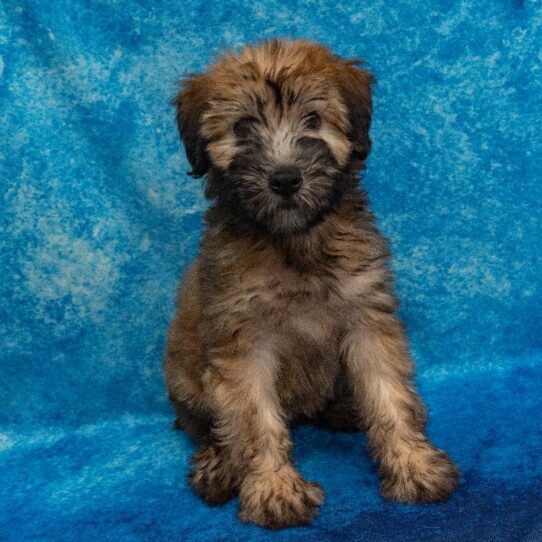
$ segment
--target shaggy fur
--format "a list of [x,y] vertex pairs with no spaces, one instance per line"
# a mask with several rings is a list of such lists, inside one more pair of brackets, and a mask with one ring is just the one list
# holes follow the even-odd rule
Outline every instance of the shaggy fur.
[[[309,523],[323,500],[323,491],[316,483],[304,481],[291,462],[289,424],[312,421],[340,430],[366,429],[371,453],[379,465],[384,498],[409,503],[445,500],[458,484],[459,472],[446,454],[433,446],[424,434],[425,410],[412,386],[412,364],[401,322],[397,319],[387,243],[376,229],[363,192],[358,188],[358,174],[370,149],[371,76],[354,62],[341,60],[319,45],[303,41],[270,41],[221,58],[205,74],[188,77],[175,100],[180,133],[195,176],[206,176],[206,194],[212,201],[199,257],[184,278],[178,302],[178,312],[170,328],[165,365],[167,385],[177,412],[177,426],[185,429],[202,445],[194,457],[190,481],[196,492],[210,504],[222,503],[238,494],[241,520],[275,528]],[[275,173],[286,168],[300,173],[300,185],[293,194],[276,194],[269,183]]]

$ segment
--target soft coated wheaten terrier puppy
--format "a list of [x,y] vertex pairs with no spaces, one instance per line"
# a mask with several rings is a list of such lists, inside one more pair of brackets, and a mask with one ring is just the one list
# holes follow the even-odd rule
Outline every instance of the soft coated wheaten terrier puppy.
[[221,57],[206,73],[186,78],[175,100],[179,130],[195,177],[205,176],[205,194],[211,199],[200,254],[184,278],[178,302],[178,311],[170,329],[165,364],[167,386],[178,416],[177,423],[199,442],[189,482],[207,503],[219,504],[239,494],[240,519],[274,528],[308,523],[324,498],[320,485],[304,480],[291,462],[290,424],[314,421],[337,430],[366,429],[370,452],[379,465],[382,496],[395,502],[420,503],[447,499],[458,483],[459,471],[444,452],[433,446],[424,434],[425,410],[412,385],[412,364],[402,324],[395,314],[398,303],[393,291],[388,244],[376,228],[363,191],[358,187],[358,175],[370,150],[371,74],[356,67],[359,62],[343,60],[319,44],[303,41],[270,41]]

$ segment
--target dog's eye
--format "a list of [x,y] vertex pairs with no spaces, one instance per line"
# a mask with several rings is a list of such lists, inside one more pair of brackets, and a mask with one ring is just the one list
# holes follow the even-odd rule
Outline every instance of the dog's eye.
[[305,123],[305,127],[310,130],[318,130],[321,126],[321,118],[317,112],[313,111],[304,117]]
[[257,119],[251,116],[246,116],[248,117],[243,117],[236,121],[233,127],[233,130],[236,136],[241,137],[246,137],[250,134],[251,130]]

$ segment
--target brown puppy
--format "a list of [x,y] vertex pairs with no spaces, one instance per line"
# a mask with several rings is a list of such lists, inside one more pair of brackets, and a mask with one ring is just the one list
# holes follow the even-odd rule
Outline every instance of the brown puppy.
[[275,528],[308,523],[323,500],[323,490],[315,483],[305,481],[291,463],[289,424],[310,420],[343,430],[367,429],[370,451],[379,465],[383,497],[399,502],[418,503],[445,500],[458,484],[459,471],[446,454],[432,445],[424,434],[425,410],[412,386],[412,365],[402,324],[394,314],[398,304],[393,292],[387,243],[375,227],[364,193],[358,186],[358,175],[370,150],[371,74],[357,68],[357,62],[342,60],[318,44],[302,41],[270,41],[223,57],[204,74],[187,77],[176,99],[178,127],[195,177],[206,175],[206,195],[214,202],[206,215],[206,228],[199,256],[185,277],[178,301],[178,312],[170,328],[165,364],[167,386],[178,415],[177,424],[200,442],[189,480],[196,492],[209,503],[222,503],[238,494],[241,520]]

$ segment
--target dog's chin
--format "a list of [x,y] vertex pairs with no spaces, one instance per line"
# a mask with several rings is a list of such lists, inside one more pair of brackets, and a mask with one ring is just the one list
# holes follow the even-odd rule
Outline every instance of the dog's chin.
[[284,202],[264,219],[264,227],[270,234],[283,237],[307,233],[316,225],[321,222],[326,213],[323,209],[312,209],[308,211],[291,202]]
[[304,214],[297,207],[283,207],[278,209],[271,217],[269,217],[267,226],[270,233],[283,236],[288,235],[292,235],[304,232],[309,228],[309,222]]

